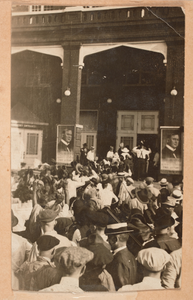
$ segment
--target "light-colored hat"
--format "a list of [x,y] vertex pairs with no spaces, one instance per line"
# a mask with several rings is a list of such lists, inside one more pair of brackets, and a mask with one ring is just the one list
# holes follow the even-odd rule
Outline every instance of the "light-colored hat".
[[169,262],[171,257],[170,256],[165,250],[153,247],[151,248],[140,250],[137,257],[138,262],[143,265],[146,269],[153,272],[157,272],[162,271],[165,265]]
[[174,189],[176,190],[173,190],[171,197],[174,197],[172,198],[176,199],[176,201],[182,200],[183,199],[183,195],[181,191],[178,189]]
[[73,271],[82,266],[84,266],[90,261],[94,258],[94,253],[90,251],[85,248],[81,247],[67,247],[61,254],[59,259],[59,263],[62,268],[63,268],[67,275],[73,273]]
[[131,182],[129,183],[134,184],[134,180],[128,175],[126,177],[125,175],[125,180]]
[[130,233],[137,229],[134,225],[130,224],[128,224],[125,222],[121,223],[119,223],[111,224],[107,225],[107,226],[105,230],[105,234],[108,235],[115,234],[113,235],[125,233]]
[[94,150],[95,149],[94,146],[90,146],[92,147],[89,149]]
[[124,153],[128,153],[129,151],[125,146],[121,151]]
[[162,186],[167,186],[168,184],[168,182],[166,178],[162,178],[160,182],[158,183]]

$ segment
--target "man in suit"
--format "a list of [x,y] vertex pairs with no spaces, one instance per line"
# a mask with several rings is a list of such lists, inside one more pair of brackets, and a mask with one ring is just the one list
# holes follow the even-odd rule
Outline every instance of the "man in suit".
[[58,152],[63,152],[61,151],[70,152],[72,151],[72,144],[71,146],[72,138],[72,130],[68,128],[66,128],[62,133],[62,137],[59,143],[58,144]]
[[126,244],[129,237],[129,233],[134,231],[135,226],[131,225],[127,225],[127,223],[119,223],[115,224],[108,224],[105,232],[108,237],[108,241],[111,247],[114,256],[113,261],[106,266],[106,270],[110,273],[113,279],[115,286],[116,291],[123,286],[129,284],[135,284],[137,280],[137,264],[135,259],[132,253],[128,249]]
[[162,157],[163,159],[172,158],[180,158],[181,154],[180,155],[179,142],[180,141],[179,134],[176,132],[172,132],[168,137],[166,146],[162,149]]

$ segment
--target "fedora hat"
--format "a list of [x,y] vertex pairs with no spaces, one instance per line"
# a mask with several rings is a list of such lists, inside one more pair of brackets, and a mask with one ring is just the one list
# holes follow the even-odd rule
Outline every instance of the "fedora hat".
[[126,222],[122,223],[118,223],[112,224],[107,225],[106,230],[105,228],[105,233],[106,235],[110,235],[114,234],[113,235],[125,233],[130,233],[134,231],[135,230],[139,230],[135,226],[131,224],[127,224]]
[[171,213],[165,210],[162,207],[157,209],[156,214],[154,217],[155,229],[158,230],[164,229],[170,227],[174,225],[175,221],[171,216]]
[[162,186],[167,186],[168,184],[168,182],[166,178],[162,178],[160,182],[158,183]]
[[170,206],[171,207],[175,207],[176,203],[176,199],[171,196],[168,196],[166,200],[163,202],[161,203],[164,205]]
[[137,198],[142,204],[146,204],[150,202],[148,201],[152,198],[152,194],[148,189],[144,188],[140,189],[141,188],[136,188],[135,190],[135,194]]

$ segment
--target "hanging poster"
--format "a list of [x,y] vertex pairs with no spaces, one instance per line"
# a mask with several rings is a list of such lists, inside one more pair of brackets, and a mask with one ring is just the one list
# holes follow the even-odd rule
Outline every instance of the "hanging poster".
[[59,164],[69,164],[73,161],[74,155],[74,126],[62,125],[57,125],[57,133],[56,152],[56,162]]
[[161,135],[160,164],[160,173],[165,174],[181,174],[182,172],[183,167],[183,163],[182,134],[179,126],[164,126],[162,127],[161,128]]

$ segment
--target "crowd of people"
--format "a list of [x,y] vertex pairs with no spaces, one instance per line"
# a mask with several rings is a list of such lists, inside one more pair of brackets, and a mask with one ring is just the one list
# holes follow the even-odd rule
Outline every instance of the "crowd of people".
[[12,205],[12,286],[13,290],[21,290],[45,292],[76,292],[101,291],[118,292],[175,288],[181,288],[182,236],[183,187],[182,181],[169,182],[165,177],[155,184],[155,178],[147,176],[148,168],[148,160],[151,150],[146,148],[143,141],[131,151],[122,144],[116,153],[111,145],[106,157],[100,163],[94,155],[94,147],[88,149],[85,143],[81,149],[79,161],[73,161],[70,167],[58,165],[53,159],[52,164],[43,163],[36,169],[25,168],[24,164],[20,171],[12,171],[11,183]]

